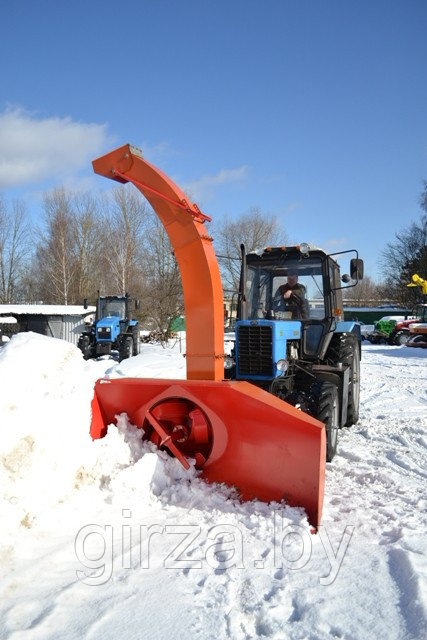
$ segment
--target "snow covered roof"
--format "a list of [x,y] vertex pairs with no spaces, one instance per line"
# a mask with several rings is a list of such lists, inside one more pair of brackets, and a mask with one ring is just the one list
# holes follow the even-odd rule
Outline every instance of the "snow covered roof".
[[23,304],[4,304],[0,306],[0,315],[10,314],[11,315],[57,315],[61,316],[72,315],[87,315],[96,311],[96,306],[89,306],[85,309],[83,305],[45,305]]
[[390,306],[375,306],[371,307],[367,306],[360,307],[354,306],[347,306],[345,303],[343,306],[344,311],[374,312],[379,312],[394,311],[404,313],[409,310],[402,307]]
[[5,317],[0,317],[0,323],[7,324],[13,324],[17,323],[17,319],[11,316],[7,316]]

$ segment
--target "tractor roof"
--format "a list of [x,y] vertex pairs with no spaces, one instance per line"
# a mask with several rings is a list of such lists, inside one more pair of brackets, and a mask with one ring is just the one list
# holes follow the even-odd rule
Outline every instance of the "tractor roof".
[[[264,257],[276,255],[291,254],[296,254],[300,255],[315,252],[319,254],[327,255],[323,249],[314,245],[306,243],[301,243],[300,245],[296,245],[275,247],[269,246],[256,249],[254,251],[248,252],[247,256],[253,256]],[[301,250],[303,246],[306,250]]]

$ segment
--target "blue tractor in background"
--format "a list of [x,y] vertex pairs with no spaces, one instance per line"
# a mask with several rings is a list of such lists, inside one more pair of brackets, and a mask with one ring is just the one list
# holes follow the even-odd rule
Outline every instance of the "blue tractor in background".
[[[323,422],[326,428],[327,462],[335,456],[339,428],[357,423],[359,412],[361,339],[360,325],[356,322],[343,320],[342,289],[353,286],[363,278],[363,261],[359,259],[357,251],[353,250],[328,255],[322,250],[304,243],[293,247],[270,247],[246,254],[242,244],[242,263],[235,335],[235,345],[230,357],[225,358],[225,378],[248,381],[266,390]],[[350,262],[350,274],[340,277],[340,268],[333,256],[352,252],[355,256]]]
[[[82,352],[85,359],[110,354],[114,350],[118,352],[119,360],[123,360],[139,353],[140,343],[139,324],[136,319],[131,318],[131,306],[133,302],[136,310],[139,306],[138,301],[131,298],[127,294],[123,296],[98,296],[96,315],[94,323],[79,337],[78,347]],[[85,308],[88,303],[85,299]]]

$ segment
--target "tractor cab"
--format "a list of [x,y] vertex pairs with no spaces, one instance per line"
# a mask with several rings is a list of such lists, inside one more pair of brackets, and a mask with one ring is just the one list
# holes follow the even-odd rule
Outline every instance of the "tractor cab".
[[[331,310],[325,302],[325,292],[328,288],[327,283],[327,263],[322,255],[311,255],[302,261],[299,252],[287,251],[280,249],[267,249],[261,254],[250,254],[246,255],[247,271],[246,287],[247,291],[247,319],[298,320],[323,319],[331,314]],[[285,297],[282,292],[287,287],[291,293],[290,297]],[[296,291],[297,297],[292,294],[292,290]]]
[[416,309],[415,314],[418,319],[419,322],[423,323],[427,323],[427,303],[422,303],[417,305]]
[[236,325],[235,359],[231,364],[232,372],[226,372],[226,376],[255,381],[265,387],[282,372],[286,362],[298,360],[313,362],[323,361],[338,322],[343,326],[342,289],[351,281],[363,278],[363,262],[357,258],[352,259],[350,265],[351,275],[340,276],[340,267],[333,257],[317,247],[303,244],[298,246],[269,248],[246,254],[242,247],[242,263],[240,300]]
[[98,299],[97,317],[98,319],[110,317],[117,317],[121,319],[128,317],[127,305],[129,300],[128,296],[103,296]]

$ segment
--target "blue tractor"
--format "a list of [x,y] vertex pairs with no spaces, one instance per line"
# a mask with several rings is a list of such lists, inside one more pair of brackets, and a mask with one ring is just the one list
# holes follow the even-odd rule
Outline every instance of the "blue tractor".
[[340,277],[340,268],[334,257],[340,254],[327,254],[322,250],[304,243],[298,246],[269,248],[246,254],[243,245],[239,298],[235,331],[235,345],[231,355],[225,359],[225,378],[249,381],[315,417],[325,424],[327,445],[326,459],[330,462],[335,455],[339,428],[357,423],[359,412],[361,339],[360,324],[343,320],[342,289],[353,286],[363,278],[363,262],[354,250],[339,253],[352,253],[356,256],[350,260],[350,274]]
[[[95,321],[92,326],[79,337],[78,346],[82,352],[85,359],[110,354],[114,350],[118,352],[120,361],[139,353],[140,341],[138,320],[131,318],[131,304],[135,303],[135,310],[139,307],[138,301],[131,299],[127,293],[123,296],[98,296],[96,315]],[[85,299],[85,308],[88,303]]]

